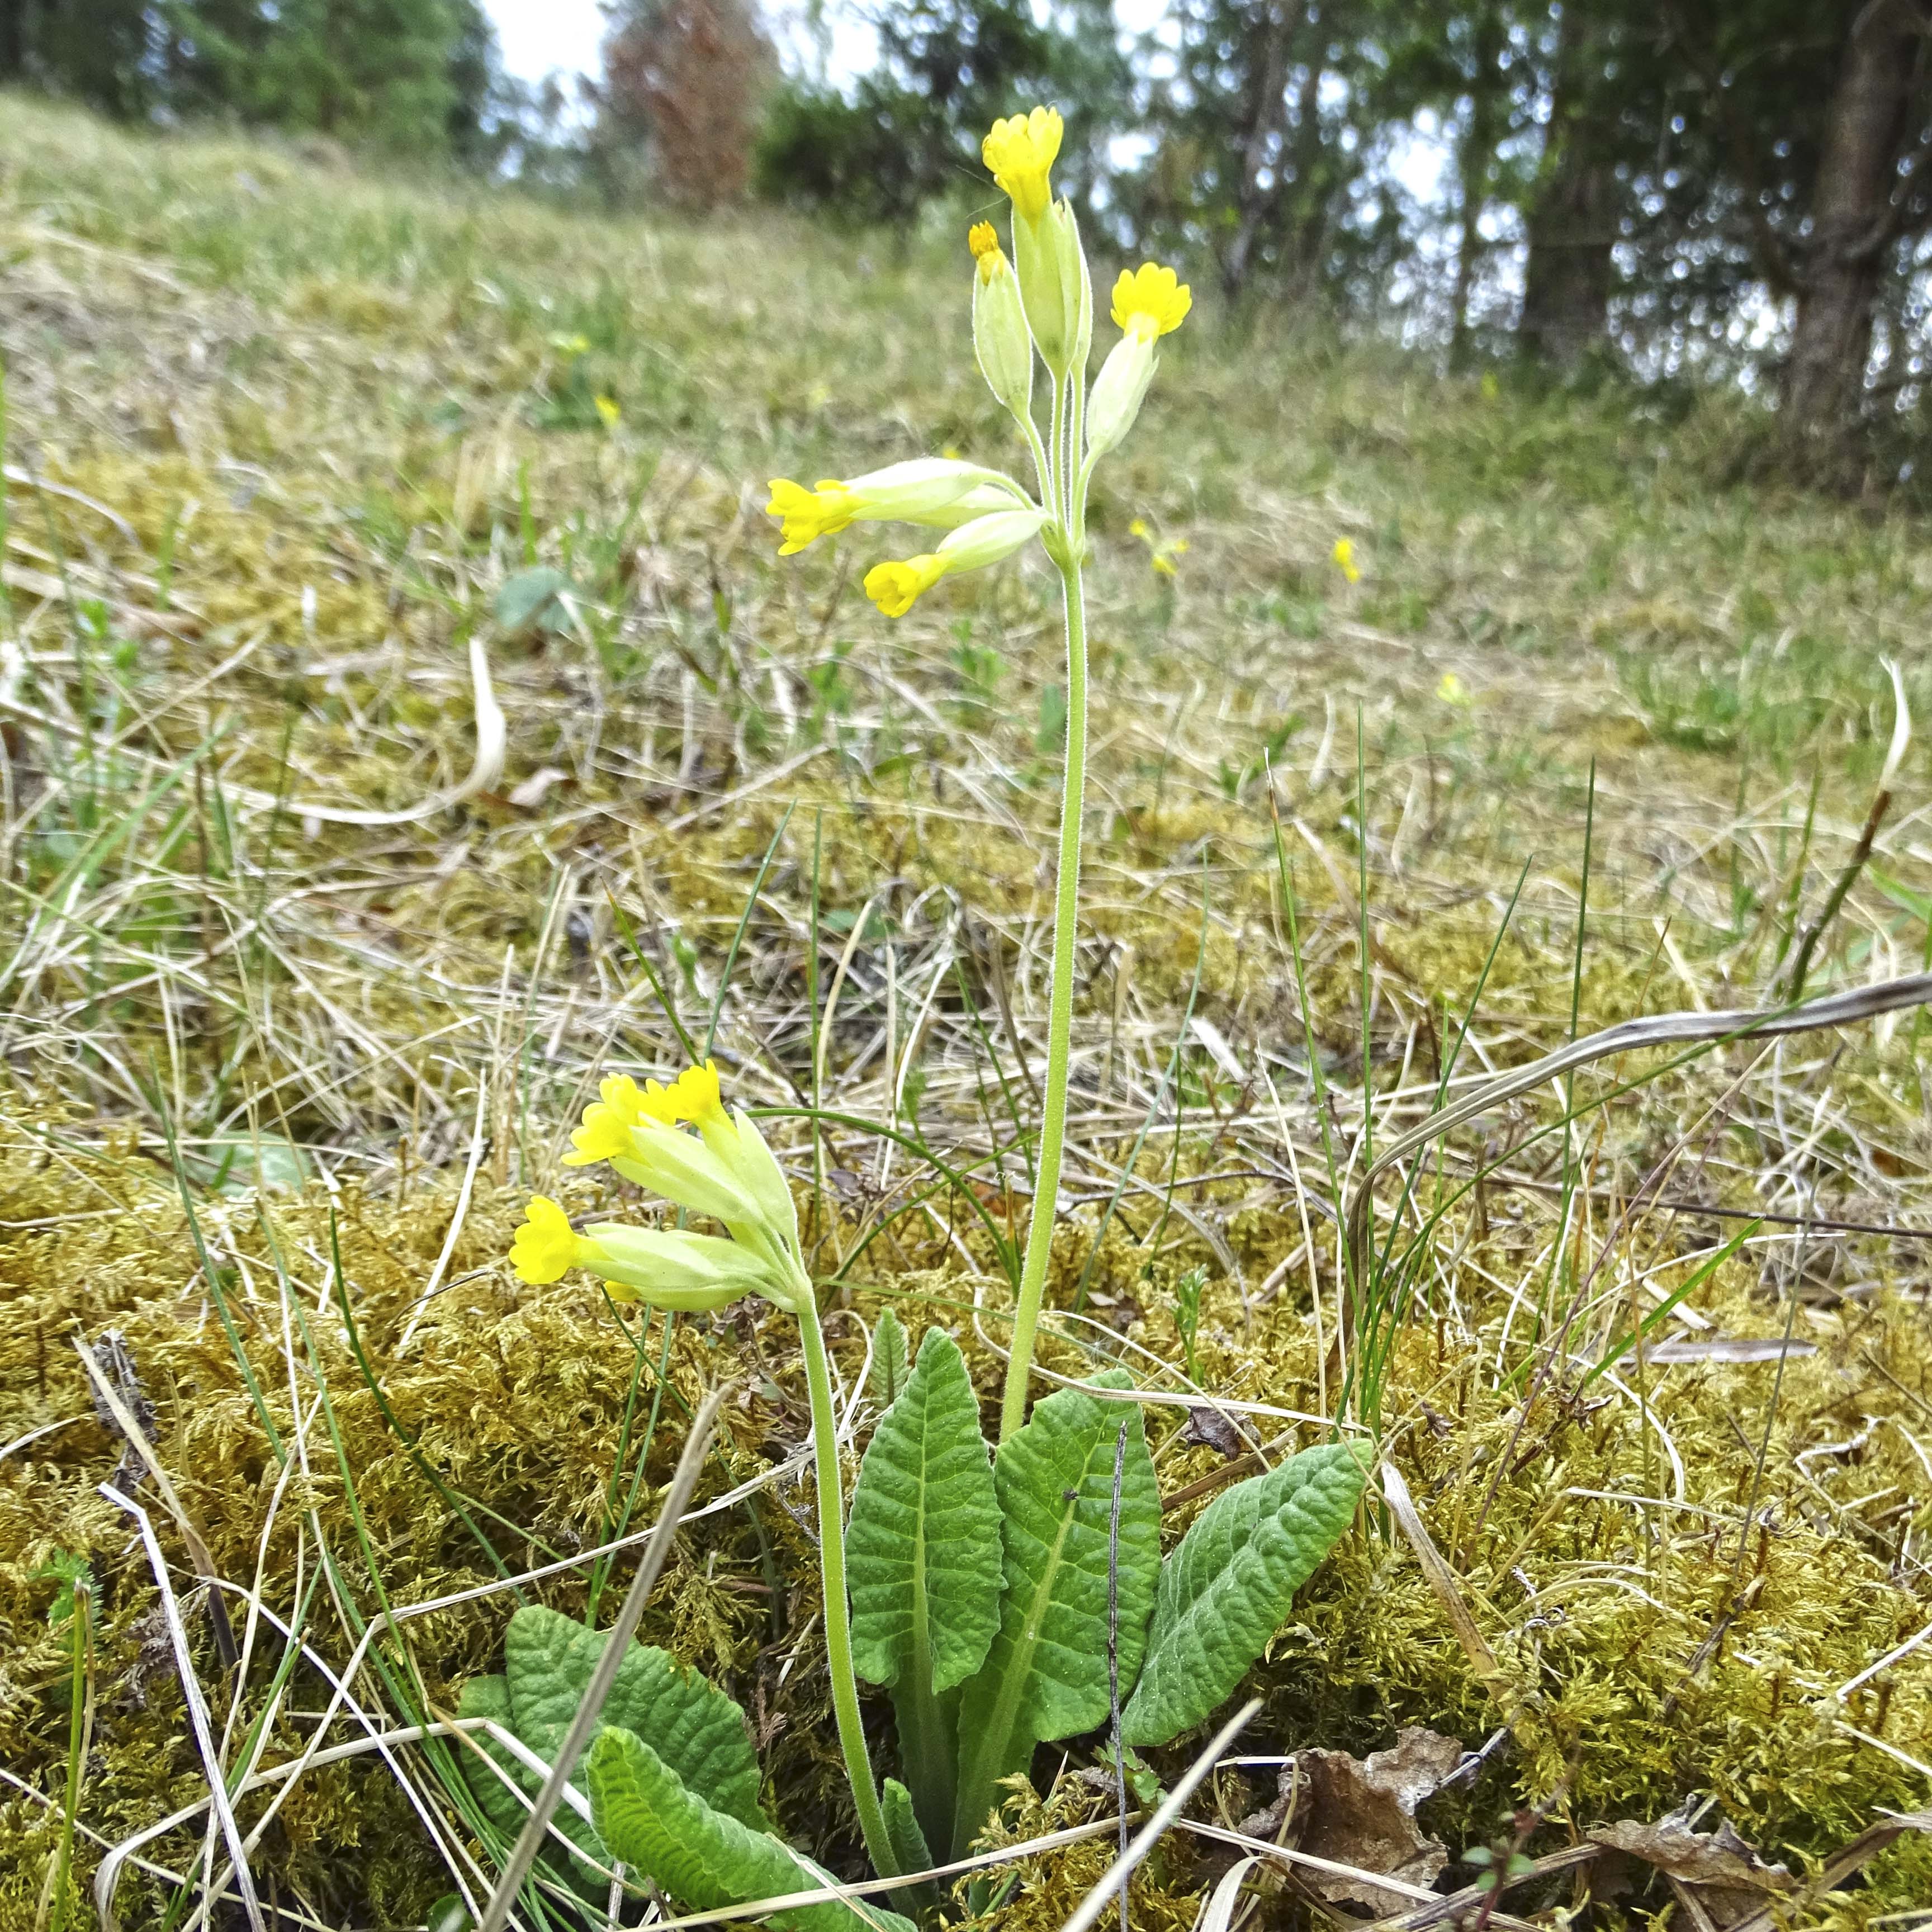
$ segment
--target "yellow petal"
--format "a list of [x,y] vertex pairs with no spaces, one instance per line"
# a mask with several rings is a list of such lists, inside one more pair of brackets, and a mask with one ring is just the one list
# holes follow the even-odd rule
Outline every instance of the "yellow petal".
[[514,1237],[509,1259],[521,1280],[532,1286],[558,1281],[575,1263],[578,1242],[567,1217],[556,1202],[542,1196],[532,1198],[526,1210],[526,1218]]
[[936,554],[928,554],[905,561],[882,562],[868,572],[863,583],[866,594],[886,616],[896,618],[904,615],[921,594],[945,573],[945,563]]
[[1178,328],[1191,309],[1191,287],[1179,282],[1175,270],[1148,262],[1134,272],[1122,271],[1113,290],[1112,320],[1122,330],[1140,334],[1150,341]]

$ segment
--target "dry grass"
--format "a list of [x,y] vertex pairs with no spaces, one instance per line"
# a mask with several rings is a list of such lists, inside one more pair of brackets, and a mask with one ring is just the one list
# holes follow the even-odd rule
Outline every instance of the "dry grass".
[[[767,223],[596,221],[472,190],[384,184],[259,146],[134,140],[16,99],[0,123],[7,612],[0,1149],[0,1920],[34,1924],[58,1829],[68,1736],[65,1638],[35,1573],[56,1548],[89,1558],[100,1593],[79,1862],[208,1793],[168,1650],[155,1577],[99,1492],[122,1445],[96,1418],[73,1338],[118,1328],[157,1413],[158,1454],[252,1662],[238,1690],[195,1582],[195,1559],[152,1485],[143,1489],[236,1779],[316,1743],[338,1672],[384,1606],[428,1604],[644,1523],[707,1381],[741,1382],[706,1495],[766,1479],[686,1532],[645,1634],[701,1663],[753,1713],[786,1827],[850,1870],[800,1527],[800,1382],[782,1333],[747,1318],[628,1330],[587,1286],[520,1289],[502,1265],[529,1190],[590,1204],[556,1160],[574,1108],[608,1064],[663,1071],[712,1034],[736,1093],[776,1112],[835,1302],[848,1380],[864,1358],[863,1322],[895,1297],[914,1328],[942,1320],[994,1389],[1008,1246],[1030,1206],[1024,1126],[1042,1056],[1058,632],[1041,573],[972,579],[889,627],[857,596],[867,545],[772,556],[761,480],[953,446],[998,459],[996,414],[972,372],[957,249],[901,257]],[[1712,482],[1735,431],[1728,405],[1498,392],[1372,350],[1202,317],[1101,498],[1094,577],[1096,699],[1076,1070],[1079,1096],[1043,1361],[1123,1354],[1154,1392],[1178,1400],[1176,1282],[1207,1270],[1196,1379],[1267,1439],[1288,1412],[1378,1414],[1493,1654],[1460,1646],[1403,1538],[1378,1515],[1304,1592],[1244,1749],[1366,1750],[1428,1723],[1475,1744],[1504,1732],[1479,1776],[1425,1815],[1453,1850],[1505,1838],[1518,1804],[1550,1803],[1534,1850],[1625,1817],[1654,1820],[1694,1793],[1794,1870],[1928,1799],[1932,1646],[1868,1670],[1932,1618],[1932,1227],[1926,1052],[1918,1022],[1581,1077],[1456,1134],[1389,1251],[1408,1257],[1378,1376],[1360,1373],[1366,1316],[1338,1291],[1329,1162],[1360,1168],[1366,1063],[1375,1135],[1421,1118],[1480,982],[1457,1082],[1640,1011],[1748,1003],[1767,992],[1854,838],[1890,728],[1890,654],[1931,716],[1922,525]],[[253,1865],[283,1924],[418,1924],[490,1852],[452,1802],[446,1743],[347,1757],[284,1780]],[[1928,947],[1929,759],[1917,749],[1813,982],[1855,983],[1916,970]],[[508,1590],[409,1621],[366,1654],[323,1747],[452,1711],[463,1677],[490,1664]],[[500,778],[456,808],[383,828],[304,808],[398,810],[456,783],[474,723],[461,646],[486,641],[508,718]],[[202,1819],[145,1846],[118,1896],[125,1922],[184,1926],[224,1862]],[[1646,1339],[1647,1354],[1582,1382],[1739,1224],[1690,1210],[1621,1209],[1667,1154],[1666,1199],[1769,1219]],[[1932,1858],[1909,1839],[1801,1922],[1862,1927],[1924,1904]],[[1136,1924],[1184,1925],[1219,1868],[1206,1841],[1178,1839],[1136,1885]],[[1105,1860],[1090,1847],[1043,1862],[1003,1925],[1058,1924]],[[1329,1106],[1315,1106],[1264,754],[1270,758]],[[1533,1916],[1598,1883],[1586,1923],[1640,1923],[1667,1894],[1606,1898],[1600,1878],[1525,1888]],[[1208,1473],[1160,1407],[1159,1464],[1170,1492]],[[1063,1784],[1016,1829],[1099,1815],[1085,1786]],[[499,622],[547,567],[568,580],[540,622]],[[1136,518],[1186,538],[1172,581],[1153,574]],[[1272,1778],[1226,1774],[1220,1815],[1238,1817]],[[584,1607],[586,1560],[536,1587]],[[1365,566],[1352,589],[1328,560],[1346,534]]]

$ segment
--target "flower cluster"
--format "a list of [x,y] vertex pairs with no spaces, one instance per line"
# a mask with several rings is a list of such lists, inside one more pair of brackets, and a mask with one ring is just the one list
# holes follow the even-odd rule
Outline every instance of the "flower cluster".
[[[1039,537],[1062,570],[1077,569],[1084,551],[1086,496],[1094,463],[1123,441],[1133,424],[1157,366],[1156,344],[1189,314],[1192,294],[1172,269],[1150,263],[1120,274],[1113,292],[1112,319],[1123,333],[1087,394],[1086,373],[1093,330],[1092,286],[1072,206],[1053,195],[1050,176],[1064,132],[1060,114],[1045,106],[996,122],[982,144],[982,160],[1011,202],[1013,254],[1010,262],[991,222],[971,227],[973,334],[977,362],[993,394],[1021,428],[1035,462],[1037,496],[1003,473],[952,459],[916,459],[850,478],[824,478],[810,489],[788,478],[772,478],[767,512],[780,522],[781,554],[792,554],[860,520],[897,520],[946,530],[929,550],[875,566],[865,578],[866,592],[886,615],[897,618],[943,577],[998,562]],[[1046,367],[1053,395],[1050,422],[1044,437],[1032,411],[1035,357]]]
[[601,1276],[620,1298],[677,1310],[708,1310],[754,1292],[794,1312],[809,1286],[800,1255],[795,1208],[782,1172],[755,1126],[742,1111],[734,1118],[724,1106],[714,1062],[686,1069],[669,1087],[616,1075],[602,1081],[599,1099],[586,1108],[564,1164],[578,1166],[607,1161],[622,1177],[650,1188],[672,1204],[724,1226],[729,1237],[599,1222],[578,1232],[556,1202],[541,1196],[531,1201],[510,1256],[519,1276],[530,1284],[553,1282],[574,1267]]

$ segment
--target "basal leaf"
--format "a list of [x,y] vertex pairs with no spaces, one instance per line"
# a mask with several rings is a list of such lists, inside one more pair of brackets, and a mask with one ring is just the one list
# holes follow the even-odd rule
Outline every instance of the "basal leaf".
[[1124,1690],[1139,1671],[1159,1568],[1159,1494],[1138,1405],[1106,1402],[1070,1389],[1047,1397],[998,1454],[994,1478],[1001,1514],[1004,1583],[999,1628],[982,1670],[962,1689],[958,1712],[961,1775],[953,1846],[962,1849],[982,1829],[1001,1779],[1026,1768],[1034,1744],[1097,1726],[1110,1715],[1108,1567],[1115,1450],[1121,1423],[1127,1423],[1118,1560],[1119,1674]]
[[888,1838],[901,1870],[908,1874],[929,1870],[935,1863],[915,1811],[910,1794],[904,1785],[889,1776],[882,1786],[882,1808]]
[[874,1328],[869,1390],[884,1408],[890,1408],[905,1388],[910,1368],[908,1341],[904,1328],[890,1306],[882,1310]]
[[[706,1802],[757,1830],[770,1828],[760,1804],[760,1777],[755,1753],[740,1707],[730,1697],[660,1648],[632,1644],[618,1671],[602,1714],[603,1722],[637,1732]],[[607,1637],[554,1611],[532,1605],[519,1610],[511,1621],[505,1646],[509,1690],[517,1736],[548,1761],[580,1706]]]
[[[484,1764],[469,1761],[470,1754],[464,1752],[465,1776],[482,1812],[508,1840],[513,1842],[520,1830],[526,1813],[512,1791]],[[507,1679],[498,1675],[470,1678],[464,1686],[458,1708],[460,1718],[488,1719],[514,1732]],[[538,1781],[506,1750],[486,1732],[470,1734],[479,1748],[534,1798]]]
[[1226,1490],[1204,1509],[1161,1568],[1145,1666],[1123,1713],[1123,1736],[1131,1744],[1157,1745],[1204,1720],[1235,1688],[1288,1616],[1294,1592],[1320,1563],[1351,1521],[1366,1478],[1363,1468],[1346,1446],[1332,1444],[1304,1450],[1274,1471]]
[[[590,1792],[597,1828],[616,1858],[650,1877],[685,1906],[704,1912],[814,1888],[830,1882],[820,1868],[773,1836],[749,1828],[694,1794],[650,1744],[628,1730],[607,1726],[598,1733],[586,1757]],[[868,1901],[862,1909],[837,1900],[775,1912],[764,1922],[787,1932],[914,1932],[909,1921]]]
[[880,1420],[860,1468],[848,1529],[853,1648],[857,1672],[871,1682],[891,1686],[910,1678],[932,1693],[942,1693],[974,1672],[984,1659],[997,1623],[1002,1555],[994,1477],[980,1430],[977,1402],[958,1346],[941,1329],[928,1329],[905,1390]]

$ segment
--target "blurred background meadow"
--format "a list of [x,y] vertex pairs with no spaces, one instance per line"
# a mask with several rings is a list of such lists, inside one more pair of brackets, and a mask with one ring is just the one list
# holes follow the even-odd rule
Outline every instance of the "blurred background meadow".
[[[1195,310],[1090,512],[1094,666],[1069,1164],[1039,1362],[1052,1376],[1122,1366],[1145,1390],[1167,1510],[1178,1531],[1225,1473],[1323,1438],[1328,1420],[1373,1442],[1414,1498],[1377,1502],[1298,1598],[1222,1769],[1134,1881],[1133,1923],[1186,1929],[1256,1840],[1273,1847],[1237,1909],[1240,1923],[1633,1928],[1932,1926],[1932,1030],[1918,1010],[1778,1040],[1634,1050],[1498,1100],[1372,1190],[1374,1266],[1351,1276],[1342,1238],[1358,1184],[1396,1136],[1591,1031],[1648,1014],[1772,1006],[1932,970],[1932,550],[1923,470],[1932,291],[1932,35],[1906,0],[950,0],[759,12],[749,0],[13,0],[0,18],[0,1926],[436,1927],[484,1895],[505,1848],[470,1801],[448,1724],[523,1600],[607,1622],[704,1390],[732,1392],[693,1513],[645,1616],[749,1712],[785,1830],[836,1873],[861,1865],[828,1712],[801,1375],[790,1329],[756,1305],[640,1319],[584,1278],[520,1285],[502,1258],[532,1190],[575,1213],[638,1192],[559,1166],[578,1110],[614,1068],[664,1076],[713,1054],[793,1178],[861,1448],[877,1404],[868,1338],[889,1307],[954,1332],[988,1412],[1033,1210],[1065,698],[1057,581],[1042,560],[946,583],[889,622],[859,589],[896,536],[853,531],[782,561],[766,480],[955,452],[1001,466],[1022,454],[972,362],[965,231],[995,200],[979,140],[995,115],[1057,104],[1097,285],[1144,258],[1191,282]],[[1054,1929],[1112,1856],[1102,1741],[1044,1749],[1001,1828],[1019,1882],[948,1909]]]

